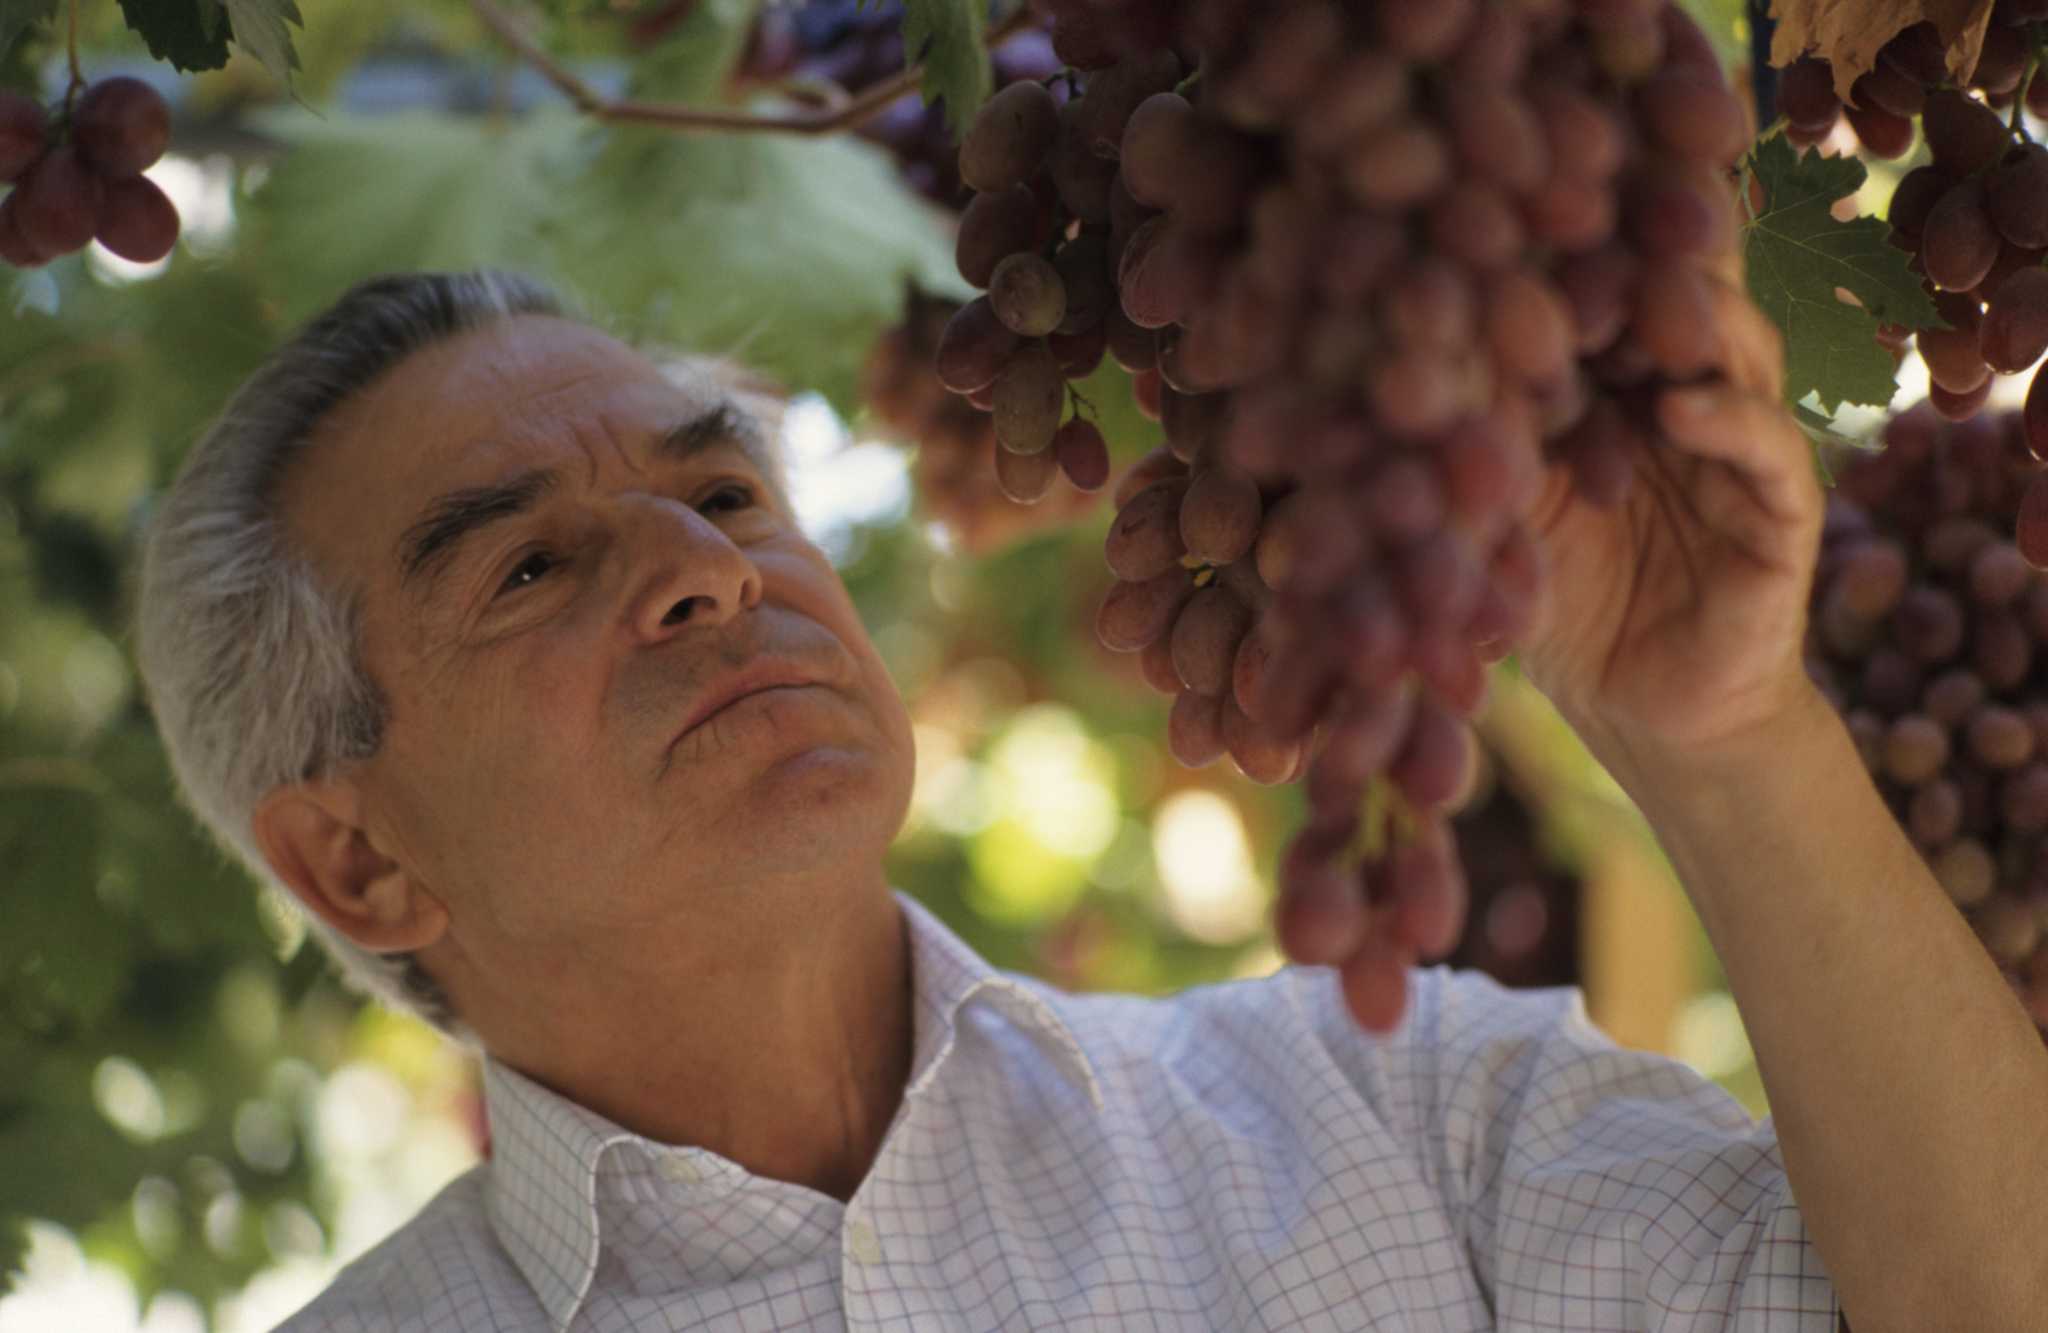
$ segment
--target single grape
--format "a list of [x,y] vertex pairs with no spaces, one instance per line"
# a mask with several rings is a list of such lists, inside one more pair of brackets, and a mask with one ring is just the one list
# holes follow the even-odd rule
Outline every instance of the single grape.
[[1928,664],[1943,662],[1955,656],[1960,649],[1966,621],[1960,601],[1945,588],[1923,583],[1907,589],[1891,621],[1893,640],[1902,651],[1914,660]]
[[1186,176],[1202,172],[1206,166],[1200,159],[1202,144],[1195,111],[1187,99],[1174,91],[1151,94],[1131,112],[1121,138],[1120,169],[1125,186],[1137,201],[1158,208],[1169,208],[1183,188]]
[[1146,683],[1156,691],[1169,697],[1178,696],[1185,688],[1172,661],[1171,634],[1163,634],[1140,650],[1139,658],[1141,673]]
[[1852,613],[1861,618],[1874,620],[1887,614],[1896,606],[1905,590],[1908,572],[1906,552],[1897,542],[1886,539],[1874,539],[1857,543],[1845,556],[1836,572],[1830,595],[1840,596]]
[[958,159],[962,182],[979,191],[1001,191],[1025,181],[1040,169],[1058,136],[1059,106],[1047,88],[1032,81],[1017,81],[999,90],[980,107],[963,139]]
[[1716,74],[1706,79],[1689,70],[1667,68],[1641,85],[1637,92],[1637,106],[1652,135],[1677,157],[1720,165],[1732,162],[1748,144],[1749,137],[1742,106]]
[[1192,690],[1182,690],[1175,698],[1168,719],[1168,748],[1177,761],[1188,768],[1202,768],[1216,761],[1225,751],[1223,724],[1224,700],[1213,694],[1205,694]]
[[1113,269],[1109,261],[1107,241],[1099,235],[1085,233],[1062,245],[1053,262],[1064,290],[1066,309],[1058,328],[1058,333],[1070,335],[1102,329],[1105,318],[1118,301]]
[[2016,373],[2032,366],[2048,348],[2048,268],[2023,268],[2001,285],[1985,311],[1979,331],[1979,343],[1984,360],[1994,369],[2004,373]]
[[1064,423],[1055,434],[1053,447],[1060,469],[1077,489],[1086,492],[1098,491],[1108,480],[1111,462],[1105,439],[1097,425],[1077,415]]
[[1878,52],[1879,61],[1903,74],[1912,81],[1931,88],[1947,81],[1949,77],[1946,62],[1946,43],[1940,36],[1935,23],[1922,20],[1902,29],[1883,45]]
[[2008,541],[1987,543],[1970,561],[1967,578],[1971,599],[1985,606],[2000,607],[2011,604],[2033,585],[2032,571],[2016,547]]
[[1917,714],[1908,714],[1893,721],[1885,736],[1882,759],[1884,775],[1906,786],[1917,786],[1935,777],[1949,758],[1949,739],[1947,730],[1930,718]]
[[1630,328],[1656,366],[1671,378],[1685,378],[1710,367],[1720,353],[1712,292],[1705,278],[1689,264],[1648,265],[1640,278]]
[[1047,220],[1039,198],[1027,185],[1019,184],[1003,190],[976,194],[961,216],[956,237],[956,262],[962,277],[975,287],[986,288],[997,264],[1008,255],[1035,248],[1042,240]]
[[1852,97],[1858,105],[1874,106],[1895,116],[1909,119],[1920,115],[1924,108],[1927,92],[1926,86],[1889,65],[1881,63],[1857,78],[1851,88]]
[[1388,775],[1412,804],[1429,809],[1450,805],[1466,788],[1473,774],[1474,759],[1469,730],[1460,718],[1427,693],[1418,698],[1407,737],[1389,769]]
[[1531,384],[1553,383],[1563,378],[1573,364],[1574,327],[1571,308],[1552,283],[1530,268],[1517,268],[1498,275],[1487,289],[1485,333],[1497,366]]
[[173,203],[148,177],[136,176],[108,181],[96,238],[111,252],[134,263],[153,263],[166,257],[175,245],[181,221]]
[[1057,456],[1049,449],[1034,453],[1018,453],[1006,448],[995,450],[994,468],[999,487],[1008,498],[1019,503],[1035,504],[1050,492],[1058,474]]
[[1967,723],[1966,742],[1970,754],[1987,767],[1996,770],[2012,769],[2027,762],[2034,753],[2034,738],[2030,725],[2018,711],[1998,705],[1985,705],[1976,710]]
[[152,87],[138,79],[122,76],[97,81],[87,88],[72,112],[73,141],[88,164],[104,178],[114,179],[136,175],[160,159],[170,140],[169,106]]
[[947,389],[964,394],[992,385],[1020,345],[1019,337],[1000,322],[986,295],[965,303],[950,319],[939,340],[935,358],[937,376]]
[[1233,763],[1245,778],[1261,785],[1272,785],[1290,780],[1299,767],[1305,749],[1299,742],[1277,740],[1266,727],[1252,721],[1237,704],[1233,695],[1227,693],[1220,696],[1223,738]]
[[1098,610],[1096,625],[1098,638],[1105,647],[1116,652],[1137,652],[1166,633],[1181,605],[1194,590],[1187,573],[1177,567],[1144,582],[1116,581],[1106,595]]
[[21,179],[12,196],[19,232],[34,249],[52,257],[76,251],[90,242],[98,225],[104,194],[104,182],[89,170],[72,145],[61,145],[48,151]]
[[1120,507],[1105,537],[1105,557],[1110,568],[1120,579],[1137,582],[1149,579],[1177,566],[1185,551],[1178,512],[1190,486],[1185,479],[1176,477],[1153,482]]
[[1057,135],[1046,167],[1058,198],[1070,213],[1086,224],[1099,225],[1110,222],[1113,189],[1118,177],[1117,163],[1098,156],[1088,146],[1085,119],[1087,97],[1071,99],[1059,109]]
[[1180,678],[1189,690],[1206,695],[1222,695],[1231,685],[1236,656],[1252,621],[1253,611],[1233,592],[1213,581],[1193,594],[1176,618],[1171,634],[1173,659]]
[[1477,177],[1516,193],[1532,190],[1551,174],[1551,146],[1542,115],[1512,89],[1495,85],[1463,88],[1448,101],[1447,109],[1457,156],[1467,170]]
[[1213,238],[1176,225],[1170,217],[1163,215],[1144,224],[1131,238],[1119,259],[1118,282],[1122,309],[1133,323],[1155,330],[1183,318],[1214,289],[1222,256],[1219,244]]
[[992,410],[998,443],[1005,449],[1017,453],[1037,453],[1049,449],[1059,425],[1065,401],[1066,383],[1055,358],[1041,340],[1026,343],[1012,355],[992,385]]
[[1985,183],[1987,211],[2001,235],[2014,245],[2031,248],[2048,247],[2048,149],[2036,144],[2030,144],[2012,155],[1988,176]]
[[[1928,215],[1935,203],[1957,183],[1955,177],[1935,166],[1923,165],[1904,174],[1893,193],[1887,212],[1887,220],[1895,233],[1916,242]],[[1916,244],[1906,248],[1918,249]]]
[[1375,128],[1351,148],[1340,165],[1340,179],[1355,199],[1371,208],[1397,210],[1422,202],[1450,182],[1454,171],[1453,155],[1442,134],[1428,122],[1418,117],[1403,115]]
[[1996,866],[1988,851],[1975,839],[1963,838],[1951,843],[1936,855],[1931,865],[1934,875],[1953,901],[1964,906],[1979,902],[1990,895],[1996,883]]
[[1179,528],[1187,553],[1213,564],[1229,564],[1250,552],[1259,533],[1262,506],[1257,485],[1243,472],[1222,463],[1199,471],[1186,493],[1179,510]]
[[1906,823],[1909,833],[1923,851],[1942,847],[1956,837],[1961,830],[1963,801],[1960,789],[1952,780],[1938,778],[1917,789],[1909,801]]
[[2012,140],[2006,126],[1992,109],[1954,88],[1939,88],[1929,93],[1920,124],[1935,165],[1958,179],[1967,178],[1999,161]]
[[1802,56],[1778,72],[1777,109],[1795,127],[1817,135],[1832,127],[1843,109],[1834,90],[1832,67],[1826,61],[1809,56]]
[[1904,156],[1911,148],[1914,141],[1913,120],[1891,113],[1873,105],[1869,107],[1848,106],[1844,110],[1844,115],[1856,133],[1865,151],[1877,157],[1892,159]]
[[1025,338],[1036,338],[1052,333],[1066,317],[1066,291],[1058,271],[1051,262],[1034,253],[1020,252],[1006,256],[995,267],[990,277],[988,299],[998,319],[1013,332]]

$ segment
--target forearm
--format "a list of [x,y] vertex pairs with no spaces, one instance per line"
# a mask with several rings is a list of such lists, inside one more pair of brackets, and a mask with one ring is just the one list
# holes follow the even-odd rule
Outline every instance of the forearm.
[[1886,809],[1839,720],[1816,695],[1767,735],[1705,753],[1646,755],[1588,737],[1650,820],[1703,921],[1751,1038],[1793,1192],[1856,1333],[1949,1328],[1983,1330],[2038,1328],[2048,1289],[2048,1051],[1986,952]]

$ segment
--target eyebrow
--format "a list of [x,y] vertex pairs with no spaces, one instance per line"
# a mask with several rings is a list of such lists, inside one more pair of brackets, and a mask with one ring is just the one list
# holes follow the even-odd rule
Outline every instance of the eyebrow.
[[[429,600],[469,538],[498,523],[530,511],[561,483],[561,472],[550,467],[526,470],[501,483],[451,490],[431,501],[401,535],[396,549],[401,589],[422,602]],[[731,399],[722,398],[669,429],[652,447],[652,459],[680,463],[721,445],[737,446],[767,477],[774,474],[766,459],[767,443],[758,421]]]

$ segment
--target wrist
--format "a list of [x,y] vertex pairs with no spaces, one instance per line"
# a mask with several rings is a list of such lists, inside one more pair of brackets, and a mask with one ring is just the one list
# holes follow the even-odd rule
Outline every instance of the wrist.
[[1682,799],[1691,789],[1725,790],[1726,785],[1784,772],[1790,762],[1836,740],[1848,744],[1846,729],[1831,704],[1802,672],[1748,712],[1743,721],[1717,734],[1703,735],[1657,731],[1597,717],[1568,719],[1590,751],[1640,806],[1654,795]]

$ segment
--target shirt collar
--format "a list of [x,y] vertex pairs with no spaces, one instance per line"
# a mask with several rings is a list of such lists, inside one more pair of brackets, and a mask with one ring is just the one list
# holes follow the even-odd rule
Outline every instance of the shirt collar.
[[[490,1133],[491,1163],[486,1186],[486,1207],[497,1236],[532,1287],[558,1333],[568,1325],[585,1298],[598,1264],[597,1172],[606,1151],[624,1144],[658,1155],[668,1150],[557,1094],[486,1054],[483,1061],[483,1087]],[[1096,1112],[1104,1108],[1096,1071],[1072,1032],[1047,999],[1025,979],[995,969],[919,902],[899,890],[892,892],[903,913],[910,946],[914,1000],[913,1056],[905,1103],[931,1083],[954,1045],[958,1010],[971,999],[985,997],[990,1007],[1031,1037],[1066,1074],[1085,1088]]]

